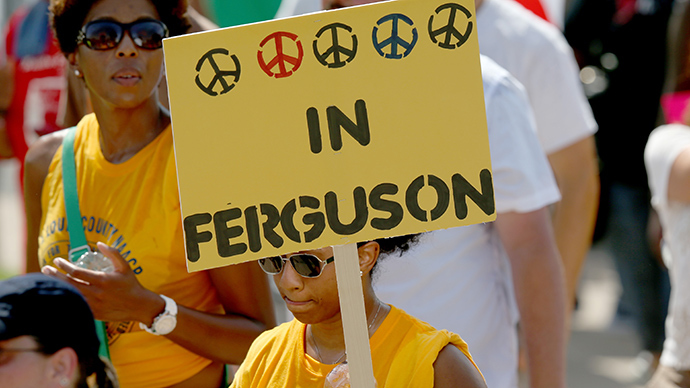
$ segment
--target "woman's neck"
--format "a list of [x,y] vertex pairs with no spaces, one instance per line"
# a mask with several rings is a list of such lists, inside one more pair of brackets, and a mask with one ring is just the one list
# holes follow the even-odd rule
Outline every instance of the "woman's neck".
[[129,109],[115,108],[102,104],[94,103],[94,110],[100,127],[99,140],[101,151],[105,159],[114,164],[124,163],[156,138],[170,123],[169,112],[159,105],[157,97],[151,98],[138,107]]
[[[333,363],[341,357],[345,351],[345,344],[343,330],[342,316],[339,314],[337,318],[326,322],[308,325],[306,334],[307,352],[313,357],[324,363]],[[372,293],[370,297],[365,297],[365,311],[367,319],[367,325],[370,338],[391,309],[386,305],[377,299]]]

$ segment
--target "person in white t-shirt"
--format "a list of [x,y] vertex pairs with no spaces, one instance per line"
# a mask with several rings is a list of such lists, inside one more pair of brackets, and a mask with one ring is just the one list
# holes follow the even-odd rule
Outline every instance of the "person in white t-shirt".
[[670,303],[666,320],[666,335],[660,360],[660,365],[647,386],[653,388],[690,387],[690,283],[687,279],[690,274],[690,211],[690,127],[680,124],[670,124],[659,127],[652,132],[646,146],[644,156],[652,198],[652,205],[658,213],[663,232],[662,254],[664,262],[669,270],[671,285]]
[[508,72],[483,55],[481,61],[497,215],[495,222],[430,232],[422,235],[418,244],[399,259],[380,262],[379,278],[374,283],[375,290],[393,303],[401,306],[415,316],[435,326],[461,333],[483,373],[490,388],[517,388],[518,338],[516,326],[519,320],[524,331],[533,387],[565,387],[565,295],[561,266],[549,218],[548,207],[560,199],[559,192],[546,159],[534,133],[534,122],[524,90]]
[[[417,317],[435,326],[458,333],[465,339],[490,388],[517,388],[518,345],[517,324],[519,319],[525,335],[531,382],[534,388],[565,388],[565,294],[562,265],[554,237],[548,207],[561,199],[553,174],[535,133],[534,117],[524,88],[504,69],[483,55],[481,61],[497,216],[496,222],[431,232],[423,235],[415,248],[395,260],[381,261],[378,281],[373,282],[376,291]],[[371,3],[371,0],[323,0],[326,9]]]
[[511,73],[525,88],[535,115],[537,132],[542,147],[547,155],[561,192],[562,200],[553,207],[552,217],[557,244],[564,264],[567,296],[569,302],[568,317],[574,306],[579,275],[591,244],[597,211],[599,190],[598,169],[594,138],[597,126],[578,76],[579,70],[573,52],[562,33],[558,28],[538,17],[513,0],[475,0],[477,11],[477,31],[481,53],[488,56]]

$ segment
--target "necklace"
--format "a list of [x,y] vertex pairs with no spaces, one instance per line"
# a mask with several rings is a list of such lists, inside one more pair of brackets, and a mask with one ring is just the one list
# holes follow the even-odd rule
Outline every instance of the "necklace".
[[[314,345],[314,349],[315,349],[320,362],[324,363],[324,359],[321,355],[320,350],[313,334],[313,330],[310,330],[310,337]],[[381,304],[377,299],[378,306],[376,312],[372,321],[368,326],[368,330],[369,332],[376,321],[379,313],[381,309]],[[346,355],[346,351],[343,351],[343,354],[332,364],[339,364],[343,359]]]

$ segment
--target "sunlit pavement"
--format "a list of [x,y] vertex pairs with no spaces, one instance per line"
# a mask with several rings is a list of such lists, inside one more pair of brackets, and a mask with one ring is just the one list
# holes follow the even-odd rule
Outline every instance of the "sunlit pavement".
[[573,317],[572,328],[568,352],[568,388],[641,388],[649,378],[648,362],[644,357],[639,355],[640,347],[638,338],[630,326],[615,319],[615,311],[620,291],[620,286],[617,273],[614,268],[612,260],[601,245],[597,245],[591,251],[583,270],[578,296],[579,306]]
[[[568,388],[642,388],[649,377],[644,358],[638,357],[639,343],[635,334],[628,326],[614,319],[614,313],[620,289],[618,278],[610,258],[602,246],[595,246],[590,253],[582,275],[579,296],[579,309],[574,313],[568,352]],[[11,161],[0,161],[0,278],[4,278],[23,271],[22,261],[24,238],[23,206],[17,180],[17,164]],[[278,300],[276,305],[282,307],[282,300]]]
[[4,278],[14,274],[21,273],[24,269],[24,265],[22,261],[24,239],[23,202],[21,201],[18,178],[18,171],[19,167],[18,163],[12,160],[0,160],[0,278]]

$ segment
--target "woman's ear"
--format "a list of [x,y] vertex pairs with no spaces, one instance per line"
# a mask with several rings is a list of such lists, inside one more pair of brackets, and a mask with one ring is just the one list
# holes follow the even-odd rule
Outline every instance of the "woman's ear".
[[66,54],[66,58],[69,64],[69,68],[71,72],[73,72],[76,77],[81,78],[83,77],[83,74],[81,70],[76,56],[76,52]]
[[377,260],[380,252],[380,247],[378,243],[374,241],[369,241],[363,245],[358,248],[359,260],[360,272],[367,273],[371,271]]
[[76,56],[76,52],[74,52],[66,54],[66,58],[68,62],[71,67],[74,67],[78,65]]

